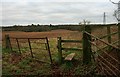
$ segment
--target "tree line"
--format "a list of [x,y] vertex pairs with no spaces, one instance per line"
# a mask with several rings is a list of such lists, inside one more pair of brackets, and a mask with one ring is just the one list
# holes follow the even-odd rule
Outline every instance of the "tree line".
[[18,31],[31,32],[38,32],[47,31],[59,29],[63,29],[76,31],[80,31],[82,28],[82,26],[80,25],[50,25],[52,24],[48,25],[36,25],[32,24],[32,25],[25,26],[19,25],[10,26],[6,27],[2,27],[2,31]]
[[[18,31],[31,32],[38,32],[49,31],[59,29],[63,29],[75,31],[82,31],[83,29],[84,24],[70,25],[72,24],[64,25],[51,25],[53,24],[47,25],[41,25],[37,24],[37,25],[32,24],[30,25],[24,26],[20,25],[16,25],[12,26],[2,27],[2,31]],[[93,29],[100,27],[104,27],[104,25],[102,24],[87,24],[89,25],[93,28],[91,29],[95,28]],[[106,24],[109,25],[117,25],[115,24]],[[97,26],[96,27],[96,25],[97,25]]]

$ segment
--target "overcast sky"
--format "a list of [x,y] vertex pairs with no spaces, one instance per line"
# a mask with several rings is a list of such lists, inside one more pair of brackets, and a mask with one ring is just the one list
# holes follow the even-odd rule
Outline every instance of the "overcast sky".
[[[0,8],[0,13],[1,11],[0,17],[0,21],[2,21],[2,24],[3,26],[7,25],[11,26],[17,24],[17,25],[22,24],[20,25],[35,24],[78,24],[78,23],[83,21],[84,19],[87,20],[91,21],[91,23],[102,23],[103,21],[103,13],[106,12],[106,18],[107,23],[112,23],[117,22],[117,21],[113,15],[114,11],[115,10],[117,9],[117,5],[112,4],[109,0],[2,0],[2,6]],[[120,0],[113,0],[114,2],[118,2]]]

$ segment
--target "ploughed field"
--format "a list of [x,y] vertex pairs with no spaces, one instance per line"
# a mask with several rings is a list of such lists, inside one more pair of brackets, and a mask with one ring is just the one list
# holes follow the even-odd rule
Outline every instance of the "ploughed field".
[[[73,35],[77,33],[78,34],[78,32],[76,31],[62,30],[51,30],[53,31],[45,32],[21,32],[17,31],[19,32],[15,31],[10,31],[2,32],[2,38],[4,39],[5,34],[9,34],[11,38],[12,37],[19,37],[17,38],[22,37],[26,37],[27,39],[27,37],[31,38],[35,38],[38,37],[36,38],[46,37],[50,38],[63,37],[68,37],[72,36],[73,38],[72,34]],[[78,37],[79,37],[80,36],[78,36]]]
[[[3,47],[2,52],[3,65],[2,66],[3,71],[3,75],[38,75],[67,75],[71,76],[76,75],[86,75],[88,70],[89,71],[95,66],[93,66],[88,69],[87,68],[87,67],[82,65],[82,60],[81,62],[82,56],[82,51],[74,51],[75,53],[76,53],[75,59],[72,64],[70,63],[64,63],[60,66],[58,66],[58,58],[57,41],[57,37],[62,37],[62,39],[66,39],[71,40],[69,39],[78,40],[82,40],[82,32],[66,30],[58,29],[60,30],[54,30],[46,32],[28,32],[10,31],[2,32],[2,37],[1,42]],[[8,34],[9,34],[10,38],[13,37],[22,38],[39,38],[46,37],[49,39],[49,43],[54,66],[55,67],[51,68],[50,64],[44,63],[44,61],[49,62],[50,62],[48,52],[45,51],[47,50],[41,50],[41,48],[45,49],[45,46],[36,43],[32,44],[32,47],[35,48],[39,48],[37,49],[33,49],[34,55],[35,56],[37,56],[37,61],[34,59],[32,59],[29,50],[30,52],[27,41],[28,40],[22,39],[19,40],[22,53],[22,56],[18,55],[14,53],[10,53],[9,51],[5,49],[5,35]],[[104,35],[107,33],[106,28],[102,27],[103,28],[96,29],[92,31],[92,34],[99,37]],[[82,43],[80,44],[75,44],[67,43],[62,45],[69,48],[73,47],[82,48]],[[13,48],[15,51],[19,51],[17,47],[16,40],[11,40],[11,44]],[[73,51],[65,52],[67,51],[63,51],[63,55],[64,57]],[[111,30],[111,32],[116,32],[117,30],[117,28],[116,27],[112,27]],[[112,41],[118,40],[117,39],[117,35],[113,35],[115,36],[112,36]],[[98,42],[98,45],[102,46],[104,44],[102,44]],[[38,40],[30,40],[33,41],[33,42]],[[108,39],[102,39],[105,41]],[[43,42],[45,41],[39,40]],[[38,61],[41,60],[43,61]]]

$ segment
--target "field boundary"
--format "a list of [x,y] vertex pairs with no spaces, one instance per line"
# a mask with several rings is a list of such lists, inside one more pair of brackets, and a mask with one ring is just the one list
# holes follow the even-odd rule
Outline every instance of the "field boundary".
[[59,63],[62,64],[63,62],[63,58],[62,54],[63,50],[69,51],[68,50],[78,51],[82,51],[84,49],[80,48],[66,48],[62,47],[62,43],[82,43],[82,41],[80,40],[64,40],[60,37],[58,37],[58,43],[57,47],[58,49],[58,53]]
[[34,58],[31,44],[31,39],[35,40],[33,39],[41,40],[39,39],[44,40],[46,41],[43,43],[38,43],[41,44],[45,44],[45,48],[48,52],[51,64],[53,63],[50,49],[49,42],[47,37],[41,38],[21,38],[13,37],[9,37],[9,35],[5,35],[6,43],[6,48],[11,50],[11,53],[13,51],[10,39],[15,39],[17,44],[18,49],[20,54],[22,54],[20,46],[19,42],[20,44],[19,40],[22,39],[26,39],[27,41],[25,42],[28,42],[31,55],[32,58]]
[[[117,65],[119,66],[120,62],[120,60],[118,59],[118,60],[111,56],[109,53],[112,52],[111,49],[116,49],[116,52],[119,54],[117,55],[119,59],[120,56],[119,53],[120,50],[119,45],[120,45],[119,42],[120,41],[119,36],[120,38],[119,34],[119,30],[118,28],[118,32],[112,33],[111,34],[110,27],[111,26],[107,26],[107,35],[106,35],[102,37],[93,36],[95,35],[91,34],[91,30],[90,27],[86,26],[85,25],[85,29],[83,33],[85,38],[83,40],[87,39],[85,42],[86,45],[85,46],[87,45],[88,42],[89,48],[88,46],[88,51],[89,51],[92,53],[88,55],[93,55],[93,57],[94,61],[98,64],[98,68],[99,68],[101,72],[98,73],[101,73],[102,71],[102,74],[107,75],[113,75],[117,77],[119,77],[116,75],[119,75],[120,71],[120,67],[118,67],[115,66]],[[112,41],[110,40],[112,39],[111,36],[116,34],[117,34],[118,34],[118,40],[113,43],[118,43],[118,46],[113,45]],[[95,40],[96,42],[96,40],[101,42],[107,45],[108,46],[106,46],[103,48],[99,48],[97,44],[92,40],[90,40],[94,38]],[[94,51],[92,50],[91,45],[93,45],[98,49],[100,50]],[[106,38],[107,36],[108,43],[102,40],[104,38]],[[91,56],[87,56],[87,53],[82,54],[85,55],[90,58],[91,58]],[[108,48],[107,51],[103,50],[104,48]],[[100,55],[98,52],[98,51],[102,51]],[[114,64],[110,63],[112,62],[116,62]],[[91,62],[91,59],[88,61]],[[107,61],[108,58],[110,61]],[[82,51],[85,52],[87,51]],[[103,56],[106,55],[105,57]],[[87,40],[87,43],[86,42]],[[110,52],[107,52],[108,51]]]

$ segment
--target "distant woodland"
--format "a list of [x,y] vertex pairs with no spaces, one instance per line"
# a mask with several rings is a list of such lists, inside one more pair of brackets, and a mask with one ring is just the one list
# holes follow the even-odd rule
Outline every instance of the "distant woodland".
[[[2,31],[18,31],[31,32],[38,32],[49,31],[59,29],[63,29],[75,31],[79,31],[83,30],[83,26],[85,25],[50,25],[52,24],[48,25],[38,25],[40,24],[36,25],[32,24],[33,25],[24,26],[20,25],[16,25],[12,26],[2,27]],[[88,24],[93,28],[104,27],[104,25],[102,24]],[[115,24],[106,24],[109,25],[117,25]],[[96,25],[98,26],[95,26]]]

